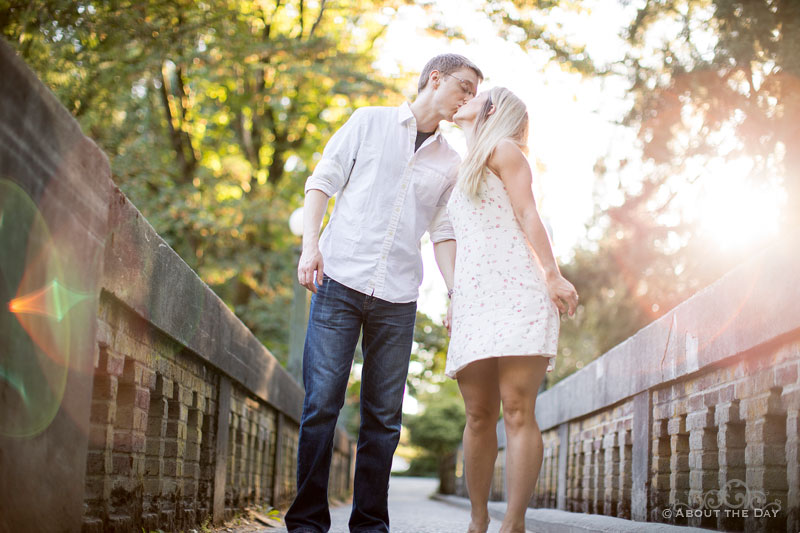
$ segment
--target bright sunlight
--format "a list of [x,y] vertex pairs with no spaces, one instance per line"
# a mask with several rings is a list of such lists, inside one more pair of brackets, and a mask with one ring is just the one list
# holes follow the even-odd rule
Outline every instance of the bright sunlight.
[[754,166],[753,161],[748,158],[741,158],[730,161],[718,158],[712,161],[706,176],[701,180],[699,193],[694,206],[687,206],[687,215],[694,220],[698,231],[718,245],[722,250],[733,250],[750,246],[760,241],[768,240],[777,235],[779,228],[779,217],[786,197],[780,187],[766,185],[763,181],[756,182],[749,178]]

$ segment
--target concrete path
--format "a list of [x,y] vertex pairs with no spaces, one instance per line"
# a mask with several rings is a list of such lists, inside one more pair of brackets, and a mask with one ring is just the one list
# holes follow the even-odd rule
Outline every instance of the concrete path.
[[[564,511],[553,509],[537,509],[529,508],[526,512],[526,529],[530,532],[557,533],[707,533],[712,530],[648,522],[636,522],[614,517]],[[489,502],[489,512],[492,519],[502,520],[505,514],[506,508],[506,502]],[[437,495],[436,500],[469,510],[469,502],[465,498]]]
[[[390,484],[389,503],[391,533],[465,533],[469,522],[469,503],[467,499],[451,496],[434,495],[438,485],[438,479],[393,477]],[[611,517],[568,512],[551,509],[528,509],[526,513],[527,532],[552,533],[701,533],[709,530],[654,523],[642,523]],[[246,522],[233,527],[229,524],[214,531],[240,533],[288,533],[284,527],[266,527],[256,521]],[[331,509],[332,526],[329,533],[350,533],[347,525],[351,508],[348,503]],[[505,502],[490,502],[489,509],[492,520],[488,533],[499,533],[500,524],[505,512]]]
[[[389,501],[390,525],[392,533],[465,533],[469,522],[469,509],[430,499],[438,487],[438,480],[422,478],[392,477],[390,484]],[[351,509],[350,505],[343,505],[331,509],[332,526],[329,533],[350,533],[347,525]],[[499,533],[500,522],[493,519],[487,533]],[[271,528],[263,531],[273,533],[287,533],[285,528]]]

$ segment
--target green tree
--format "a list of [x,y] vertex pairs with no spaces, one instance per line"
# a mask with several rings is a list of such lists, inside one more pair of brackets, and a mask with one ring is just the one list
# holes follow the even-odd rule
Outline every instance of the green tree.
[[[636,131],[641,149],[610,172],[603,161],[597,168],[601,176],[618,178],[628,163],[641,172],[641,179],[617,186],[623,200],[615,204],[598,202],[597,227],[603,230],[596,249],[601,264],[613,258],[617,279],[588,289],[592,295],[615,290],[618,296],[606,309],[624,318],[602,328],[626,336],[661,315],[745,260],[768,242],[725,251],[697,230],[675,202],[704,183],[703,171],[713,159],[723,158],[733,162],[745,157],[755,163],[749,179],[766,186],[782,185],[789,201],[782,213],[782,231],[790,234],[800,223],[800,157],[792,147],[800,136],[800,97],[798,77],[800,73],[800,7],[796,2],[712,0],[648,1],[640,8],[627,31],[629,47],[622,64],[631,85],[632,109],[622,122]],[[609,343],[599,343],[602,350],[610,349]],[[630,314],[633,305],[638,314]]]
[[443,494],[453,494],[455,490],[455,460],[457,449],[461,442],[465,425],[465,418],[463,402],[458,398],[447,395],[437,395],[434,400],[426,402],[426,407],[423,413],[410,419],[407,423],[410,433],[410,442],[424,451],[422,458],[434,458],[438,466],[438,474],[440,482],[439,492]]
[[443,382],[450,381],[444,375],[447,350],[449,345],[449,334],[444,326],[436,322],[427,315],[418,310],[416,318],[414,336],[415,347],[412,351],[410,369],[407,383],[410,393],[415,396],[423,394],[432,386],[435,391]]
[[631,49],[625,60],[636,101],[626,121],[638,130],[645,158],[675,173],[691,159],[723,156],[732,160],[745,156],[756,161],[752,179],[768,181],[778,177],[788,196],[788,206],[783,212],[784,229],[800,227],[800,153],[794,149],[800,134],[800,4],[791,0],[702,0],[660,1],[648,0],[640,9],[628,32]]
[[157,230],[280,359],[285,359],[289,316],[283,311],[291,301],[297,239],[288,232],[288,216],[302,201],[304,181],[327,140],[357,106],[399,102],[398,86],[406,78],[390,79],[381,76],[370,67],[376,56],[375,40],[384,32],[398,2],[302,0],[134,2],[119,0],[34,0],[0,5],[0,31],[81,123],[82,128],[109,154],[115,181]]
[[680,200],[703,185],[703,170],[714,157],[734,161],[743,157],[755,161],[751,181],[767,186],[781,185],[789,198],[783,213],[782,231],[789,234],[800,225],[800,152],[794,149],[800,132],[800,4],[790,0],[645,0],[624,32],[628,42],[617,63],[599,64],[592,60],[590,49],[565,37],[554,15],[569,10],[590,17],[591,12],[586,1],[511,1],[512,9],[503,9],[499,3],[487,2],[485,9],[506,35],[526,50],[547,53],[551,59],[588,76],[619,76],[630,83],[631,110],[620,122],[635,132],[638,141],[624,158],[612,153],[598,163],[596,214],[587,227],[587,236],[564,271],[582,295],[576,318],[562,322],[559,358],[555,374],[547,380],[558,381],[617,344],[747,258],[767,242],[725,251],[699,232],[682,208]]

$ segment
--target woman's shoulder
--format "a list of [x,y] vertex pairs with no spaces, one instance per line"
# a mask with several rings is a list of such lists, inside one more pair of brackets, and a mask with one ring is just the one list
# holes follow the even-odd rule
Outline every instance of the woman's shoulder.
[[525,158],[525,155],[520,146],[512,138],[503,138],[498,142],[490,156],[490,160],[495,159],[510,159]]
[[487,161],[487,167],[496,175],[500,176],[504,170],[515,168],[528,161],[524,153],[517,143],[509,138],[504,138],[498,142]]

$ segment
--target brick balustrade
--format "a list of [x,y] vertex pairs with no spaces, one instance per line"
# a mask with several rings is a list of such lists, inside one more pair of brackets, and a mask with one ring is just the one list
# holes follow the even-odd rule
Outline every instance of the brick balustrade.
[[[797,419],[800,408],[800,287],[797,276],[800,271],[800,235],[795,235],[750,260],[596,360],[539,396],[536,411],[544,442],[544,461],[531,507],[551,508],[637,520],[736,531],[798,531],[800,527],[800,426]],[[501,438],[492,497],[504,500],[504,438]],[[466,496],[462,463],[456,469],[459,494]],[[497,434],[504,434],[501,420]]]
[[[59,256],[58,281],[85,296],[62,322],[58,350],[71,355],[62,362],[66,383],[58,412],[46,428],[27,436],[0,433],[0,531],[95,531],[188,530],[210,520],[217,522],[250,505],[286,506],[294,494],[296,450],[303,391],[271,354],[158,235],[136,209],[112,183],[107,157],[81,133],[77,123],[6,44],[0,41],[0,177],[34,205]],[[352,443],[340,432],[335,440],[330,497],[346,498],[351,490]],[[0,329],[4,342],[1,362],[38,353],[27,337],[18,342],[9,329]],[[0,421],[22,420],[24,409],[0,379]],[[18,388],[53,386],[32,374]],[[18,351],[6,352],[5,341],[13,342]]]

